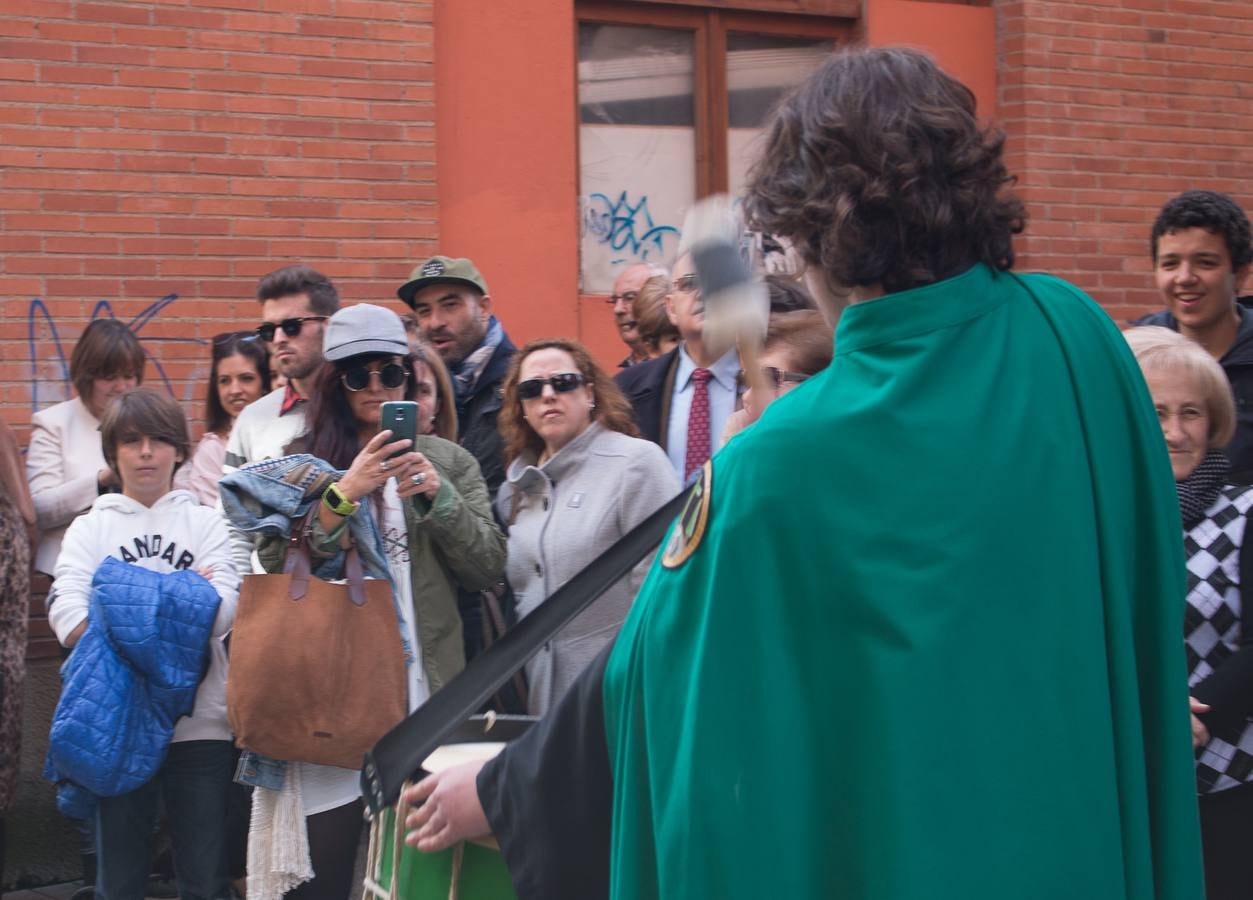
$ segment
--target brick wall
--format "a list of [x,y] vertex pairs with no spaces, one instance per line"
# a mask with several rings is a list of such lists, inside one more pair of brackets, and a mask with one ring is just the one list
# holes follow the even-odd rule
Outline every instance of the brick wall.
[[1253,45],[1253,4],[1245,0],[1075,0],[998,0],[999,113],[1010,135],[1010,160],[1031,217],[1023,247],[1022,267],[1047,270],[1080,284],[1118,319],[1159,307],[1148,257],[1148,232],[1157,210],[1168,197],[1188,188],[1208,188],[1232,193],[1247,210],[1253,210],[1253,68],[1248,61]]
[[[333,276],[347,300],[389,300],[415,260],[433,252],[436,239],[432,0],[223,0],[116,2],[69,0],[6,0],[0,7],[0,417],[15,426],[24,442],[31,410],[69,397],[65,366],[77,336],[94,315],[112,314],[132,324],[151,356],[147,383],[167,386],[198,417],[208,371],[208,341],[215,333],[256,324],[255,282],[260,275],[289,262],[306,261]],[[50,656],[57,652],[45,622],[37,616],[31,622],[31,656]],[[38,592],[31,609],[43,610]]]
[[287,262],[307,261],[332,275],[348,300],[389,298],[416,259],[432,250],[436,233],[431,0],[222,0],[118,2],[71,0],[6,0],[0,9],[0,416],[23,429],[32,407],[67,397],[62,362],[102,299],[117,317],[132,322],[159,365],[148,370],[183,399],[201,398],[208,362],[204,341],[215,333],[257,321],[253,294],[257,277]]

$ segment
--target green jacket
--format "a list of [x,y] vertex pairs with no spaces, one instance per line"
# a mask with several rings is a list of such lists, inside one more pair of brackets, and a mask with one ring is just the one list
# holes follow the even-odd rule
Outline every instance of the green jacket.
[[[440,474],[441,486],[433,501],[416,494],[404,507],[408,529],[414,616],[425,671],[433,693],[465,667],[462,624],[457,605],[457,586],[472,592],[490,587],[503,575],[506,539],[493,520],[487,489],[474,456],[456,444],[433,436],[420,436],[415,449],[427,456]],[[324,532],[315,516],[310,546],[313,556],[334,556],[347,525],[347,519],[330,533]],[[286,538],[271,536],[261,538],[257,555],[267,573],[281,570],[287,545]],[[374,514],[370,504],[363,503],[356,515]]]

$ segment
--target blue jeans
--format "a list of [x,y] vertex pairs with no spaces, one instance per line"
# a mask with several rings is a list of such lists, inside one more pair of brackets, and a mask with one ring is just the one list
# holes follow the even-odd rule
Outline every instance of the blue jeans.
[[158,797],[163,798],[172,842],[178,888],[181,900],[218,900],[229,896],[225,850],[226,789],[231,779],[232,749],[230,741],[204,740],[172,743],[160,770],[147,784],[125,795],[100,798],[96,816],[98,865],[97,895],[109,900],[143,900],[151,861],[151,841],[158,810]]

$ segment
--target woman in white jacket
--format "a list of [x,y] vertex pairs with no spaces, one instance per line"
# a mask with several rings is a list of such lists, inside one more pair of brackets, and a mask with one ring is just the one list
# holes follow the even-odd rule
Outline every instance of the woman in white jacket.
[[65,530],[69,523],[88,510],[98,496],[117,489],[116,477],[103,458],[99,429],[101,417],[110,400],[142,383],[146,356],[137,338],[126,326],[114,319],[98,319],[87,326],[75,346],[70,359],[70,378],[78,396],[34,414],[26,461],[27,476],[42,537],[36,553],[35,569],[51,575]]
[[55,567],[56,598],[49,610],[49,621],[62,645],[73,647],[87,628],[92,578],[107,556],[162,574],[190,568],[208,579],[220,599],[208,648],[208,665],[191,714],[178,719],[166,759],[150,782],[127,794],[99,799],[96,816],[99,891],[112,900],[143,899],[159,795],[164,799],[177,866],[181,897],[226,897],[228,890],[223,851],[226,789],[231,777],[232,746],[225,701],[227,656],[222,641],[233,622],[240,579],[232,563],[226,523],[212,508],[201,506],[191,492],[170,489],[175,468],[190,452],[186,418],[172,397],[142,388],[128,392],[108,406],[101,428],[102,452],[122,491],[101,496],[67,529]]

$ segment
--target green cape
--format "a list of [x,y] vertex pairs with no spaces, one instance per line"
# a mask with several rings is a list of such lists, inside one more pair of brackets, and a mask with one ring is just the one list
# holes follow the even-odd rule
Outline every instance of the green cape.
[[[1177,500],[1159,426],[1135,361],[1109,318],[1077,289],[1049,276],[1014,277],[979,265],[954,279],[852,306],[842,314],[832,366],[782,399],[715,458],[706,532],[689,516],[691,557],[672,569],[655,562],[609,660],[604,683],[606,733],[614,778],[612,898],[856,898],[860,900],[1200,899],[1201,869],[1182,634],[1184,575]],[[686,542],[672,535],[670,554]]]

